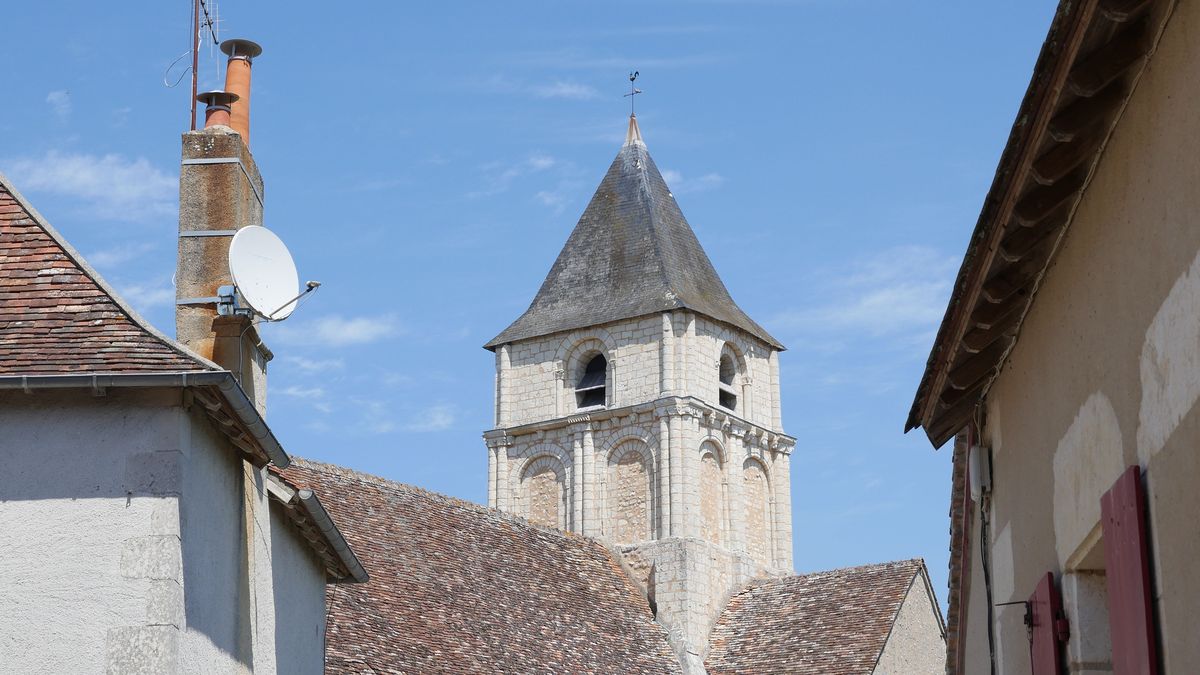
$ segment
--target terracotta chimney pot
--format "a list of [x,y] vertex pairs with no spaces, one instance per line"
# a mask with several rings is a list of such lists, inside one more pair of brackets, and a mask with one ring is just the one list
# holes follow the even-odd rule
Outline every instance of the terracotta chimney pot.
[[205,129],[217,125],[230,126],[231,116],[231,105],[239,99],[239,95],[221,90],[216,90],[197,94],[197,101],[206,104],[205,117]]
[[244,144],[249,148],[250,142],[250,118],[251,68],[252,60],[261,54],[262,48],[253,41],[242,39],[231,39],[221,42],[220,48],[229,58],[227,64],[225,90],[240,97],[231,106],[230,125],[241,137]]

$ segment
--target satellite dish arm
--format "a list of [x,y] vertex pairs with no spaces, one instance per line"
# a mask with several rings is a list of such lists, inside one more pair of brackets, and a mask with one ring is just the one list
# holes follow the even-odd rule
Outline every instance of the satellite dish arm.
[[273,321],[276,314],[299,300],[314,291],[321,286],[321,282],[315,281],[307,281],[305,290],[289,300],[269,314],[265,317],[268,322]]

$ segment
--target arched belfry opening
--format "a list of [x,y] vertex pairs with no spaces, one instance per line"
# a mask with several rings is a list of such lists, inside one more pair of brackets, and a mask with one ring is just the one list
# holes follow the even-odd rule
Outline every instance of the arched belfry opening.
[[579,376],[575,391],[577,407],[581,409],[606,406],[607,398],[607,378],[608,362],[603,354],[595,354],[587,362],[582,372]]

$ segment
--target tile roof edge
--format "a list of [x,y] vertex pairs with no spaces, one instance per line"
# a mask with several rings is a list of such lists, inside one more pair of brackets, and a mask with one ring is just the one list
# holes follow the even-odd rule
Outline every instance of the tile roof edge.
[[320,472],[328,472],[350,480],[354,480],[382,487],[388,487],[443,502],[450,505],[481,514],[496,517],[507,522],[557,536],[564,539],[579,541],[607,550],[605,543],[595,538],[564,530],[535,524],[520,516],[464,499],[429,490],[412,484],[401,482],[341,465],[293,456],[289,468],[307,469]]
[[923,563],[920,568],[915,571],[913,576],[909,580],[906,590],[903,596],[897,604],[888,623],[888,632],[881,644],[878,652],[875,656],[872,666],[872,672],[874,672],[878,665],[894,632],[895,626],[900,613],[908,599],[918,578],[922,577]]
[[873,569],[877,569],[895,565],[913,564],[923,570],[925,566],[923,558],[917,557],[918,558],[903,559],[864,564],[860,565],[837,568],[815,571],[803,574],[799,574],[776,578],[781,579],[785,579],[799,577],[809,577],[817,575],[863,571]]
[[[341,564],[350,583],[363,583],[369,580],[369,576],[357,555],[320,500],[319,496],[312,489],[300,486],[288,479],[276,465],[267,465],[268,479],[280,482],[293,493],[290,498],[286,500],[274,491],[268,490],[269,497],[287,509],[288,516],[299,524],[305,521],[311,524]],[[306,537],[302,537],[321,558],[323,553],[317,545]],[[329,528],[322,528],[318,521],[323,518],[329,522]],[[305,513],[302,515],[296,513],[297,507]],[[307,500],[302,492],[309,492]],[[341,578],[336,583],[344,582]]]
[[136,326],[181,355],[197,362],[204,370],[225,371],[226,369],[196,353],[161,332],[146,320],[124,300],[124,299],[49,222],[14,185],[4,172],[0,170],[0,187],[7,191],[13,198],[64,252],[71,261],[79,267],[81,271],[107,295],[113,302]]

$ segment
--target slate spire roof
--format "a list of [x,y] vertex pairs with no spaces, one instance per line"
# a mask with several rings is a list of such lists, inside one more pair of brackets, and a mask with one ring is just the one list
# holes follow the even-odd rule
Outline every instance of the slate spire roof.
[[680,209],[646,147],[635,117],[631,117],[626,141],[612,163],[529,308],[515,322],[484,346],[489,349],[524,339],[676,309],[686,308],[746,331],[780,350],[783,346],[742,311],[732,299]]

